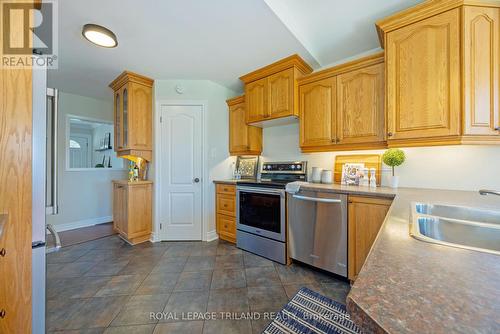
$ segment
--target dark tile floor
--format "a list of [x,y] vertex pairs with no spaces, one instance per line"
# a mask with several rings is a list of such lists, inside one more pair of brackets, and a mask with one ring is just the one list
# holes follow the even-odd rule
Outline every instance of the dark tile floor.
[[[47,332],[52,333],[190,333],[260,333],[269,321],[267,312],[278,312],[300,287],[306,286],[344,304],[349,289],[349,284],[333,277],[300,265],[283,266],[239,249],[231,244],[219,241],[207,243],[193,242],[146,243],[133,247],[128,245],[116,236],[112,236],[72,246],[47,256]],[[234,315],[241,317],[257,311],[262,319],[234,319]],[[161,317],[151,318],[150,313],[159,313]],[[202,315],[216,319],[198,319]],[[232,317],[228,317],[226,312],[231,313]]]

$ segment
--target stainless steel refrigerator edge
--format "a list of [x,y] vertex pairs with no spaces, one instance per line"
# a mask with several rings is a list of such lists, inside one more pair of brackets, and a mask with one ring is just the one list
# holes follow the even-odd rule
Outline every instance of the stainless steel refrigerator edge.
[[295,194],[287,193],[288,235],[288,251],[291,258],[310,265],[342,276],[347,277],[347,195],[309,191],[300,191]]
[[45,309],[46,247],[46,149],[46,142],[47,130],[46,126],[47,114],[47,99],[46,95],[47,75],[46,70],[41,68],[33,69],[32,104],[33,118],[32,141],[32,240],[32,333],[45,333]]
[[[56,89],[47,89],[47,73],[46,69],[38,67],[33,69],[32,80],[32,108],[33,116],[32,139],[32,333],[39,334],[45,333],[46,277],[46,253],[59,250],[61,246],[58,234],[52,226],[46,224],[46,214],[57,214],[57,123],[58,93]],[[54,245],[48,249],[46,245],[46,232],[48,228],[54,241]]]

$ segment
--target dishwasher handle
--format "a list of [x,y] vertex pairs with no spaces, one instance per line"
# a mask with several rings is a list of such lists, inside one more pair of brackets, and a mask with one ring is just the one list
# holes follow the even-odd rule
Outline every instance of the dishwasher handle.
[[293,195],[293,198],[301,200],[311,201],[315,202],[330,203],[335,203],[339,204],[343,202],[342,201],[341,199],[319,198],[311,197],[299,195]]

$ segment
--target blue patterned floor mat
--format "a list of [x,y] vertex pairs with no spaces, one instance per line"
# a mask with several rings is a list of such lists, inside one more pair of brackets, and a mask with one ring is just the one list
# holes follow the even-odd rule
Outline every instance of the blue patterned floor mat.
[[360,333],[358,327],[351,321],[346,309],[346,306],[319,294],[307,288],[303,287],[297,293],[283,308],[276,316],[276,317],[266,328],[262,334],[279,334],[298,333],[303,334],[314,333],[331,334]]

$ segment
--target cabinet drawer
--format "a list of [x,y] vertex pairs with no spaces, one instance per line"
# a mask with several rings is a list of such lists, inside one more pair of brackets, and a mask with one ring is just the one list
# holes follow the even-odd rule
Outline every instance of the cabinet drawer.
[[219,194],[217,196],[217,213],[222,214],[223,214],[234,217],[236,216],[236,199],[235,195]]
[[236,192],[236,187],[235,185],[221,184],[217,184],[216,187],[216,192],[219,194],[230,194],[234,195]]
[[218,233],[226,235],[235,237],[236,233],[236,221],[234,217],[226,216],[227,215],[218,214],[217,217]]

